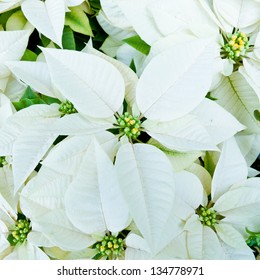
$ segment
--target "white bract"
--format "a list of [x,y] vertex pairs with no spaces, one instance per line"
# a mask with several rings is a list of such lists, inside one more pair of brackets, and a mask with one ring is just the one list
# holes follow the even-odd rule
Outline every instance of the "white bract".
[[47,255],[40,249],[28,240],[30,235],[35,234],[37,235],[37,233],[33,232],[31,224],[29,220],[22,213],[18,213],[19,210],[18,205],[19,199],[18,194],[14,195],[14,191],[13,176],[10,167],[0,168],[0,188],[1,192],[0,199],[0,229],[1,233],[0,244],[0,259],[16,260],[20,259],[27,260],[31,260],[38,259],[45,260],[49,259]]
[[9,69],[8,68],[5,64],[5,62],[10,61],[19,61],[23,55],[27,45],[30,33],[29,31],[0,31],[0,41],[2,42],[0,48],[0,92],[4,92],[6,88],[10,74],[11,74]]
[[[185,229],[187,236],[187,247],[190,258],[201,259],[242,259],[246,258],[253,259],[253,255],[250,249],[246,244],[246,227],[253,227],[258,225],[257,218],[260,208],[260,191],[258,187],[259,179],[255,178],[247,179],[247,165],[234,139],[230,139],[223,144],[222,151],[213,176],[211,190],[211,200],[208,201],[205,191],[200,183],[195,184],[194,182],[185,188],[182,183],[176,184],[176,188],[177,195],[182,201],[177,211],[182,219],[186,220]],[[180,173],[179,180],[183,180],[184,175]],[[186,174],[191,180],[194,175]]]

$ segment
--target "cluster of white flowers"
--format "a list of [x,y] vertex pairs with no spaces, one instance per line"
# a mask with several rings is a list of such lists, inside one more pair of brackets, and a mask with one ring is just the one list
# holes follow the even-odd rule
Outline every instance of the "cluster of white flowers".
[[256,259],[260,250],[260,184],[259,171],[255,168],[260,149],[260,0],[86,0],[0,0],[0,244],[0,259],[230,259]]

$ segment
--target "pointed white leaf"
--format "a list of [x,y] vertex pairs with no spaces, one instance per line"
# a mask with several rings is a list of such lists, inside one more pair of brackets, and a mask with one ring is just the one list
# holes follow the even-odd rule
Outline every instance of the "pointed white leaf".
[[156,120],[167,121],[182,117],[192,111],[203,99],[207,93],[210,87],[212,79],[212,69],[214,54],[211,40],[195,40],[191,42],[179,44],[165,51],[154,58],[145,69],[141,77],[137,87],[136,100],[140,110],[148,119]]
[[85,154],[76,177],[70,185],[65,197],[65,202],[67,214],[72,223],[83,232],[90,234],[104,231],[108,229],[113,232],[117,232],[122,230],[127,226],[129,221],[128,210],[126,203],[122,197],[115,173],[115,170],[112,162],[105,153],[96,141],[92,141],[89,145],[88,149],[86,149]]
[[216,233],[209,227],[208,226],[204,226],[203,229],[203,259],[208,260],[220,260],[224,259],[225,255],[224,254],[224,249],[223,249],[219,240]]
[[134,29],[142,39],[150,45],[151,45],[160,38],[162,37],[162,35],[157,28],[157,27],[147,8],[147,5],[152,1],[150,0],[141,0],[143,1],[135,0],[130,1],[124,0],[126,1],[119,1],[118,4],[119,6],[122,10],[125,15],[125,16],[134,28]]
[[0,128],[2,127],[7,119],[7,118],[11,116],[15,110],[14,110],[10,100],[8,99],[10,98],[6,97],[7,96],[1,93],[0,94]]
[[94,243],[92,239],[78,230],[71,224],[66,215],[64,205],[64,195],[71,181],[71,177],[63,174],[62,175],[54,171],[43,166],[36,177],[31,180],[22,191],[21,196],[21,208],[24,214],[31,220],[34,231],[43,233],[48,240],[57,246],[66,250],[77,250],[85,248]]
[[125,87],[123,78],[115,67],[106,61],[94,55],[82,53],[74,51],[51,49],[43,49],[44,54],[54,83],[59,91],[69,100],[73,103],[76,109],[80,112],[92,117],[103,118],[111,117],[119,109],[123,102]]
[[93,244],[97,241],[91,237],[91,236],[81,232],[75,227],[71,223],[68,218],[64,209],[56,209],[51,211],[40,217],[32,221],[33,227],[35,231],[44,233],[47,238],[56,246],[65,251],[75,251],[85,249]]
[[[2,62],[7,61],[11,61],[20,60],[27,46],[29,37],[31,32],[27,31],[20,30],[18,31],[8,31],[0,32],[0,39],[2,43],[1,42],[0,51],[0,61]],[[2,69],[3,65],[2,64],[0,69],[1,69],[0,73],[2,74]]]
[[233,136],[238,132],[246,128],[242,124],[238,122],[236,118],[232,116],[229,112],[224,109],[215,102],[205,98],[200,104],[192,113],[192,114],[196,116],[201,123],[205,126],[207,131],[210,135],[212,139],[214,144],[218,144],[228,139]]
[[218,11],[218,12],[223,18],[226,21],[233,27],[240,28],[247,27],[252,25],[259,21],[260,8],[259,4],[252,0],[214,0],[214,9]]
[[243,182],[247,177],[248,170],[247,168],[247,164],[238,147],[236,142],[234,138],[231,138],[225,142],[224,142],[218,163],[215,170],[212,182],[212,189],[211,193],[212,197],[212,200],[216,202],[217,199],[226,192],[227,192],[232,185],[239,182]]
[[53,143],[56,138],[57,138],[58,134],[47,132],[40,128],[50,125],[53,121],[52,119],[47,119],[37,124],[37,127],[26,129],[19,137],[14,144],[13,149],[13,160],[12,164],[13,168],[15,189],[14,191],[17,192],[18,190],[28,177],[43,157]]
[[212,97],[217,98],[216,102],[233,115],[239,122],[247,127],[246,132],[251,133],[259,133],[260,129],[260,123],[255,119],[254,115],[254,111],[260,109],[259,99],[255,92],[242,75],[238,71],[229,76],[230,77],[225,77],[219,87],[218,87],[210,93]]
[[[212,180],[211,176],[207,170],[203,167],[197,163],[193,163],[188,167],[187,166],[186,170],[196,175],[200,180],[202,184],[207,195],[210,195],[211,193],[211,188]],[[207,203],[206,201],[205,203]]]
[[47,0],[44,2],[36,0],[27,0],[22,3],[21,7],[23,12],[25,16],[32,25],[35,26],[38,31],[43,34],[61,47],[62,47],[62,35],[65,19],[65,4],[64,0]]
[[14,195],[14,188],[15,190],[13,179],[13,175],[12,168],[9,166],[5,166],[1,168],[0,169],[0,193],[5,199],[15,212],[17,212],[17,207],[19,198],[18,195]]
[[[92,138],[90,135],[80,135],[78,136],[68,137],[53,147],[47,157],[43,160],[42,165],[46,166],[61,173],[72,175],[76,175],[78,171],[78,167],[80,166],[81,162],[86,150],[87,149]],[[114,156],[114,149],[117,142],[117,138],[112,134],[105,131],[101,133],[95,135],[97,139],[103,148],[107,151],[110,156],[111,154],[111,160]]]
[[176,191],[176,195],[177,195],[182,199],[190,206],[194,209],[196,209],[201,205],[203,204],[204,189],[199,179],[193,174],[189,172],[185,171],[180,171],[182,172],[175,173],[174,176],[175,185]]
[[162,234],[172,210],[174,195],[174,185],[171,165],[168,159],[160,150],[153,146],[146,144],[126,144],[121,146],[117,154],[116,161],[116,167],[121,189],[127,202],[132,216],[137,226],[151,249],[154,254],[160,250]]
[[187,246],[189,255],[191,259],[202,259],[203,257],[203,226],[199,220],[197,215],[194,214],[194,215],[189,218],[185,225],[185,230],[187,230]]
[[47,127],[47,130],[60,135],[89,135],[104,131],[107,129],[112,127],[112,124],[110,122],[102,123],[98,123],[92,122],[88,119],[80,114],[76,113],[74,114],[70,114],[66,115],[61,118],[57,119],[58,120],[51,125],[52,126]]
[[222,215],[226,217],[224,221],[244,225],[242,226],[247,226],[250,218],[253,219],[260,213],[260,192],[259,188],[260,178],[253,178],[246,180],[242,185],[238,186],[223,194],[216,202],[213,208]]
[[12,72],[18,79],[22,81],[26,84],[28,85],[36,91],[45,95],[53,97],[57,97],[54,92],[54,91],[52,87],[51,76],[50,78],[48,67],[46,63],[42,62],[37,62],[22,61],[18,62],[11,62],[7,63],[7,65]]
[[86,47],[81,51],[91,54],[93,54],[106,60],[116,67],[121,74],[124,80],[125,84],[125,98],[128,104],[132,106],[135,101],[135,95],[138,78],[136,74],[127,66],[123,63],[109,56],[108,56],[88,45],[86,45]]
[[13,252],[3,259],[8,260],[49,260],[49,257],[39,248],[33,245],[28,242],[26,242],[21,245],[14,248]]
[[239,67],[239,71],[247,81],[252,88],[253,88],[259,99],[260,102],[260,63],[255,62],[252,60],[251,60],[244,58],[243,61],[243,66],[241,67]]
[[186,152],[198,150],[218,150],[206,130],[197,119],[194,115],[187,115],[183,117],[172,121],[164,122],[157,122],[149,120],[144,121],[142,125],[150,136],[155,139],[167,148],[183,152]]
[[247,248],[247,246],[245,240],[242,235],[229,224],[221,223],[215,225],[215,228],[220,239],[230,246],[239,249],[243,249]]

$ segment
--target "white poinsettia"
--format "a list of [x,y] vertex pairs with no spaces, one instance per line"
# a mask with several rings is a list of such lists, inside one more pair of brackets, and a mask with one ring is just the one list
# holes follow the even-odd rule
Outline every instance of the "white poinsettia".
[[[136,79],[131,78],[131,73],[125,72],[122,77],[112,64],[94,55],[72,51],[51,49],[43,49],[52,80],[59,92],[70,101],[79,113],[61,118],[53,128],[56,132],[67,135],[87,133],[86,126],[92,127],[101,123],[107,128],[119,129],[121,135],[125,134],[130,138],[137,139],[143,130],[168,148],[187,151],[204,149],[216,149],[215,145],[231,136],[243,128],[239,123],[226,112],[209,100],[210,106],[208,110],[208,123],[204,117],[205,126],[201,123],[198,109],[193,113],[193,109],[198,108],[207,92],[211,79],[211,71],[202,70],[210,67],[211,52],[208,46],[209,41],[199,40],[191,47],[187,45],[179,47],[173,52],[167,52],[155,58],[146,69],[137,85],[136,94],[136,101],[138,109],[133,101],[135,97],[133,91],[130,96],[127,88],[126,97],[134,106],[122,114],[122,105],[125,93],[125,86],[124,81],[132,82],[135,88]],[[218,130],[221,122],[217,115],[213,114],[213,109],[225,119],[226,115],[229,120],[225,125],[228,129],[222,129],[221,134]],[[14,73],[18,73],[29,81],[29,75],[23,74],[21,63],[15,63],[13,69]],[[178,76],[178,71],[174,69],[175,62],[183,72],[183,76]],[[219,133],[217,138],[213,132],[207,133],[207,126]],[[163,70],[166,76],[162,81],[160,77]],[[187,57],[187,53],[194,57],[191,61]],[[142,123],[142,117],[148,118]],[[185,101],[183,95],[187,96]]]
[[0,143],[0,156],[12,156],[12,165],[14,177],[15,192],[19,189],[31,173],[48,150],[58,135],[58,133],[46,131],[44,128],[57,120],[61,114],[58,109],[59,105],[58,104],[46,105],[37,105],[31,106],[12,115],[7,119],[6,119],[4,124],[0,129],[1,136]]
[[5,62],[10,61],[19,61],[23,55],[28,43],[29,38],[30,34],[30,31],[20,30],[22,31],[0,31],[0,41],[2,42],[0,48],[0,92],[4,92],[5,91],[8,80],[11,73],[7,66],[6,67]]
[[247,179],[248,170],[247,165],[234,139],[232,138],[223,144],[221,154],[212,179],[211,192],[209,201],[200,182],[189,184],[185,188],[181,182],[186,175],[188,183],[194,176],[190,173],[180,173],[176,185],[176,194],[180,199],[180,204],[177,208],[177,212],[182,219],[186,221],[184,228],[187,240],[187,247],[190,258],[195,259],[254,259],[252,251],[246,244],[246,227],[253,227],[258,223],[257,219],[260,209],[260,198],[259,179],[255,178]]
[[45,260],[49,259],[47,255],[40,249],[28,240],[31,235],[36,233],[33,233],[30,220],[22,213],[18,206],[19,200],[19,195],[14,195],[14,191],[13,176],[10,167],[4,167],[0,169],[0,192],[1,190],[0,198],[0,229],[1,233],[0,244],[0,259],[13,260],[17,260],[21,259],[26,260],[31,260],[38,259]]
[[[43,233],[54,244],[64,250],[68,250],[72,251],[81,250],[97,243],[93,255],[104,252],[103,257],[110,255],[107,250],[111,247],[104,249],[98,245],[99,241],[106,240],[107,236],[111,237],[117,244],[112,249],[118,249],[119,254],[123,249],[123,244],[121,239],[116,237],[118,233],[127,227],[130,222],[128,207],[122,196],[115,173],[115,169],[111,160],[96,140],[91,139],[82,152],[82,157],[77,164],[77,171],[73,172],[73,176],[61,174],[45,167],[41,170],[38,175],[27,184],[21,195],[21,203],[27,216],[30,217],[35,229]],[[47,195],[50,191],[52,196]]]
[[58,173],[58,172],[43,166],[36,176],[29,181],[23,189],[21,193],[20,202],[23,212],[31,221],[33,229],[36,234],[30,236],[30,242],[40,247],[48,247],[46,248],[58,247],[66,251],[75,251],[88,247],[96,241],[89,236],[84,235],[71,224],[67,217],[64,206],[64,197],[67,189],[72,180],[72,176]]

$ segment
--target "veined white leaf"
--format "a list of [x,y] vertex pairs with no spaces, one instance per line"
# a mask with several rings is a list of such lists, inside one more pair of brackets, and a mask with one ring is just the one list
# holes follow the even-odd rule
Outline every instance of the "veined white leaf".
[[231,186],[236,183],[242,182],[246,180],[248,171],[246,162],[240,151],[236,142],[234,138],[231,138],[225,142],[224,142],[220,156],[219,160],[215,169],[215,170],[212,182],[212,191],[211,189],[212,200],[215,202],[222,195],[227,191],[228,191]]
[[122,196],[117,180],[113,163],[99,145],[95,139],[89,145],[88,149],[86,149],[84,157],[81,164],[77,175],[69,187],[65,197],[65,205],[67,214],[72,224],[83,232],[88,234],[92,234],[108,230],[112,232],[117,232],[122,230],[128,226],[129,220],[129,214],[127,205]]
[[23,12],[25,16],[32,25],[35,26],[38,31],[43,34],[61,47],[62,47],[62,35],[65,19],[65,0],[47,0],[44,2],[36,0],[27,0],[22,3],[21,7]]
[[203,99],[206,95],[210,87],[212,80],[212,67],[214,58],[213,45],[211,40],[201,40],[179,44],[165,51],[153,58],[151,62],[147,66],[141,76],[137,86],[136,101],[139,108],[143,115],[150,119],[154,120],[167,121],[179,118],[191,112]]
[[106,60],[116,67],[121,74],[124,80],[125,84],[125,98],[128,104],[132,106],[135,101],[136,85],[137,87],[138,78],[136,74],[127,66],[121,62],[95,49],[88,44],[82,51],[91,54],[93,54]]
[[213,208],[222,215],[226,217],[224,222],[230,222],[243,225],[244,227],[249,225],[249,220],[256,217],[260,212],[260,192],[259,188],[260,178],[250,178],[238,186],[232,188],[227,192],[222,195],[216,202]]
[[[46,166],[58,172],[75,176],[77,174],[79,166],[80,166],[85,153],[92,139],[91,135],[85,134],[87,135],[80,135],[69,137],[65,139],[54,147],[51,150],[47,157],[43,160],[42,165]],[[114,152],[116,144],[118,140],[114,135],[105,131],[94,135],[102,147],[110,156],[111,160],[114,156]]]
[[102,10],[111,23],[117,27],[119,27],[123,29],[130,29],[131,27],[130,23],[128,21],[120,8],[120,7],[117,2],[118,1],[110,0],[100,0],[100,5],[101,3]]
[[0,41],[2,42],[0,48],[0,75],[2,83],[0,88],[4,91],[8,80],[4,79],[8,77],[10,73],[10,71],[6,65],[5,66],[3,62],[20,60],[27,46],[29,37],[31,32],[27,31],[20,30],[18,31],[1,31],[0,34]]
[[218,223],[220,224],[216,224],[215,227],[217,233],[221,240],[225,241],[223,242],[234,248],[241,249],[246,249],[247,247],[245,240],[242,235],[229,224],[223,223]]
[[175,186],[176,190],[176,194],[190,206],[194,209],[196,209],[201,205],[203,205],[204,195],[205,197],[205,192],[201,183],[199,179],[193,174],[189,172],[185,171],[180,171],[182,172],[175,173],[174,176]]
[[58,134],[53,133],[40,129],[53,123],[53,119],[49,118],[37,123],[38,124],[26,129],[25,129],[15,142],[13,146],[13,162],[12,162],[14,177],[14,183],[15,187],[14,192],[16,193],[43,157],[50,147],[54,141],[58,136]]
[[73,114],[66,115],[61,118],[57,119],[57,121],[47,128],[47,130],[60,135],[89,135],[97,133],[105,130],[112,127],[112,125],[110,122],[98,123],[93,122],[88,119],[80,114],[77,113]]
[[160,122],[152,121],[148,119],[144,121],[142,125],[145,129],[148,134],[159,142],[167,148],[179,151],[186,152],[198,150],[218,150],[206,130],[197,119],[194,115],[187,115],[180,118],[172,121],[164,122]]
[[136,0],[126,1],[128,0],[124,1],[118,1],[118,4],[128,20],[130,22],[134,29],[143,40],[150,45],[151,45],[160,38],[162,37],[162,35],[159,30],[158,30],[156,25],[147,8],[148,4],[152,2],[151,0],[141,0],[143,1]]
[[10,100],[7,96],[2,93],[0,93],[0,129],[3,126],[8,117],[9,117],[13,114],[15,110],[12,105]]
[[236,118],[223,108],[215,102],[206,98],[193,110],[192,114],[196,116],[200,122],[204,125],[212,140],[215,145],[216,145],[228,139],[233,136],[238,132],[246,128],[242,124],[238,122]]
[[171,213],[174,201],[174,184],[171,164],[163,152],[153,146],[146,144],[126,144],[121,146],[117,154],[116,161],[116,167],[121,189],[129,207],[130,213],[137,226],[150,248],[152,253],[155,254],[161,249],[161,237],[169,217]]
[[189,255],[191,259],[202,259],[203,257],[203,251],[202,253],[203,247],[203,226],[199,220],[198,216],[194,213],[187,221],[184,228],[187,232],[187,246]]
[[213,1],[214,5],[214,8],[218,13],[226,22],[230,24],[231,27],[242,28],[248,27],[252,25],[253,25],[259,21],[260,7],[260,5],[253,0],[215,0]]
[[216,102],[229,112],[236,117],[239,122],[246,126],[246,132],[251,133],[259,133],[260,129],[260,123],[255,119],[254,114],[254,110],[260,110],[260,106],[259,99],[255,92],[247,82],[243,76],[238,72],[234,72],[231,76],[225,77],[219,87],[218,87],[210,93],[212,97],[217,98]]
[[44,54],[54,83],[59,91],[69,100],[73,103],[76,109],[87,116],[99,118],[107,118],[112,116],[119,109],[123,102],[125,88],[124,81],[118,70],[112,65],[106,61],[94,55],[74,51],[51,49],[43,49]]
[[52,83],[47,64],[43,62],[37,62],[21,61],[19,62],[8,62],[7,65],[12,72],[17,78],[25,83],[38,92],[48,96],[54,97],[58,98],[55,94],[54,90],[52,87]]
[[60,209],[64,209],[64,205],[63,201],[64,199],[64,195],[71,181],[71,177],[67,175],[63,174],[62,175],[51,169],[47,168],[43,166],[35,177],[32,178],[22,190],[20,197],[21,208],[23,212],[26,216],[32,220],[34,220],[44,215],[49,212],[53,212]]
[[43,166],[40,170],[37,176],[30,180],[26,187],[22,190],[21,197],[21,208],[23,212],[32,222],[33,228],[35,232],[41,232],[54,244],[65,250],[79,250],[85,248],[94,243],[93,239],[91,237],[84,234],[74,227],[68,219],[65,212],[64,201],[64,195],[71,181],[71,177],[67,175],[57,173],[57,172]]
[[14,190],[13,175],[12,168],[8,165],[1,168],[0,169],[0,193],[16,213],[18,210],[17,208],[19,197],[18,195],[14,195]]
[[11,254],[10,254],[3,259],[8,260],[49,260],[49,257],[39,248],[33,245],[26,241],[27,242],[25,242],[19,246],[16,246]]
[[0,51],[0,60],[1,62],[6,61],[10,61],[19,60],[22,56],[27,46],[30,33],[29,31],[20,30],[18,31],[6,31],[0,32],[0,39],[2,43],[1,42]]
[[260,102],[260,63],[255,61],[244,58],[243,61],[243,66],[239,67],[239,71],[243,76],[251,87],[253,88],[259,99]]

